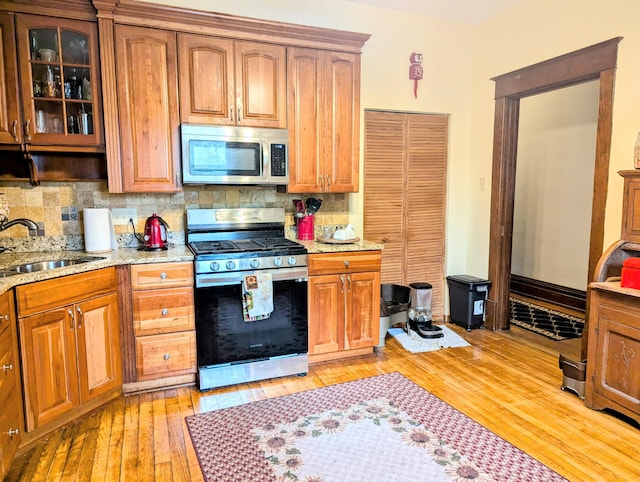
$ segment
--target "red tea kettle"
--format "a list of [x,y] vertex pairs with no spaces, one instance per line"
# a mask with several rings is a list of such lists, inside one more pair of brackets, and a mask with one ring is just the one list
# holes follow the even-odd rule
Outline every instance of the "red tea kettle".
[[169,226],[162,218],[153,213],[153,215],[146,220],[143,239],[144,245],[144,249],[149,250],[168,249],[168,234]]

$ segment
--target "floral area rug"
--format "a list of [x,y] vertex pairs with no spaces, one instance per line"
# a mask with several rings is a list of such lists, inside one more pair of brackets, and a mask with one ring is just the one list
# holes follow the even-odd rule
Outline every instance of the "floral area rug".
[[186,422],[206,481],[305,481],[309,482],[386,481],[565,481],[561,476],[398,373],[392,373],[187,417]]

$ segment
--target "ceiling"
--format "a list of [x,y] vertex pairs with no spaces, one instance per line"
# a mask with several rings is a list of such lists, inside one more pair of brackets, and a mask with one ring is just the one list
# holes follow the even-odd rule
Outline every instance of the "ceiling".
[[353,2],[424,15],[431,16],[446,20],[470,24],[474,24],[496,15],[522,0],[349,0]]

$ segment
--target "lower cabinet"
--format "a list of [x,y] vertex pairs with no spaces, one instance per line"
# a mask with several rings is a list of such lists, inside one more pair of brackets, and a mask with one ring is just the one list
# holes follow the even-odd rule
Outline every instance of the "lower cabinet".
[[365,251],[363,252],[347,252],[309,255],[309,358],[311,362],[316,362],[371,353],[379,338],[380,268],[381,258],[380,251]]
[[19,286],[16,289],[20,333],[27,431],[35,430],[49,424],[66,421],[63,416],[73,410],[76,417],[78,408],[92,409],[96,403],[119,395],[122,390],[122,375],[115,267]]
[[619,282],[592,283],[590,288],[589,339],[585,393],[585,404],[592,409],[611,409],[619,412],[640,422],[640,291],[632,289],[619,287]]
[[9,468],[20,443],[24,429],[23,404],[19,368],[19,361],[16,332],[16,322],[13,291],[9,291],[0,296],[0,405],[1,409],[0,414],[0,480],[3,480]]
[[[195,381],[196,365],[195,319],[193,287],[193,262],[174,262],[131,265],[131,274],[133,315],[133,326],[135,341],[136,382],[161,381],[146,387],[161,386],[163,378],[171,383]],[[174,377],[184,377],[182,381]]]

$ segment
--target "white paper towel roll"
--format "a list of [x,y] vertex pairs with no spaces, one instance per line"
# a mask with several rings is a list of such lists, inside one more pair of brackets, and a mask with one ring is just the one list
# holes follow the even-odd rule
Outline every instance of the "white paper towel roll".
[[84,227],[85,251],[94,253],[97,252],[105,252],[113,250],[117,250],[117,243],[115,237],[113,222],[110,210],[106,208],[86,208],[83,211]]

